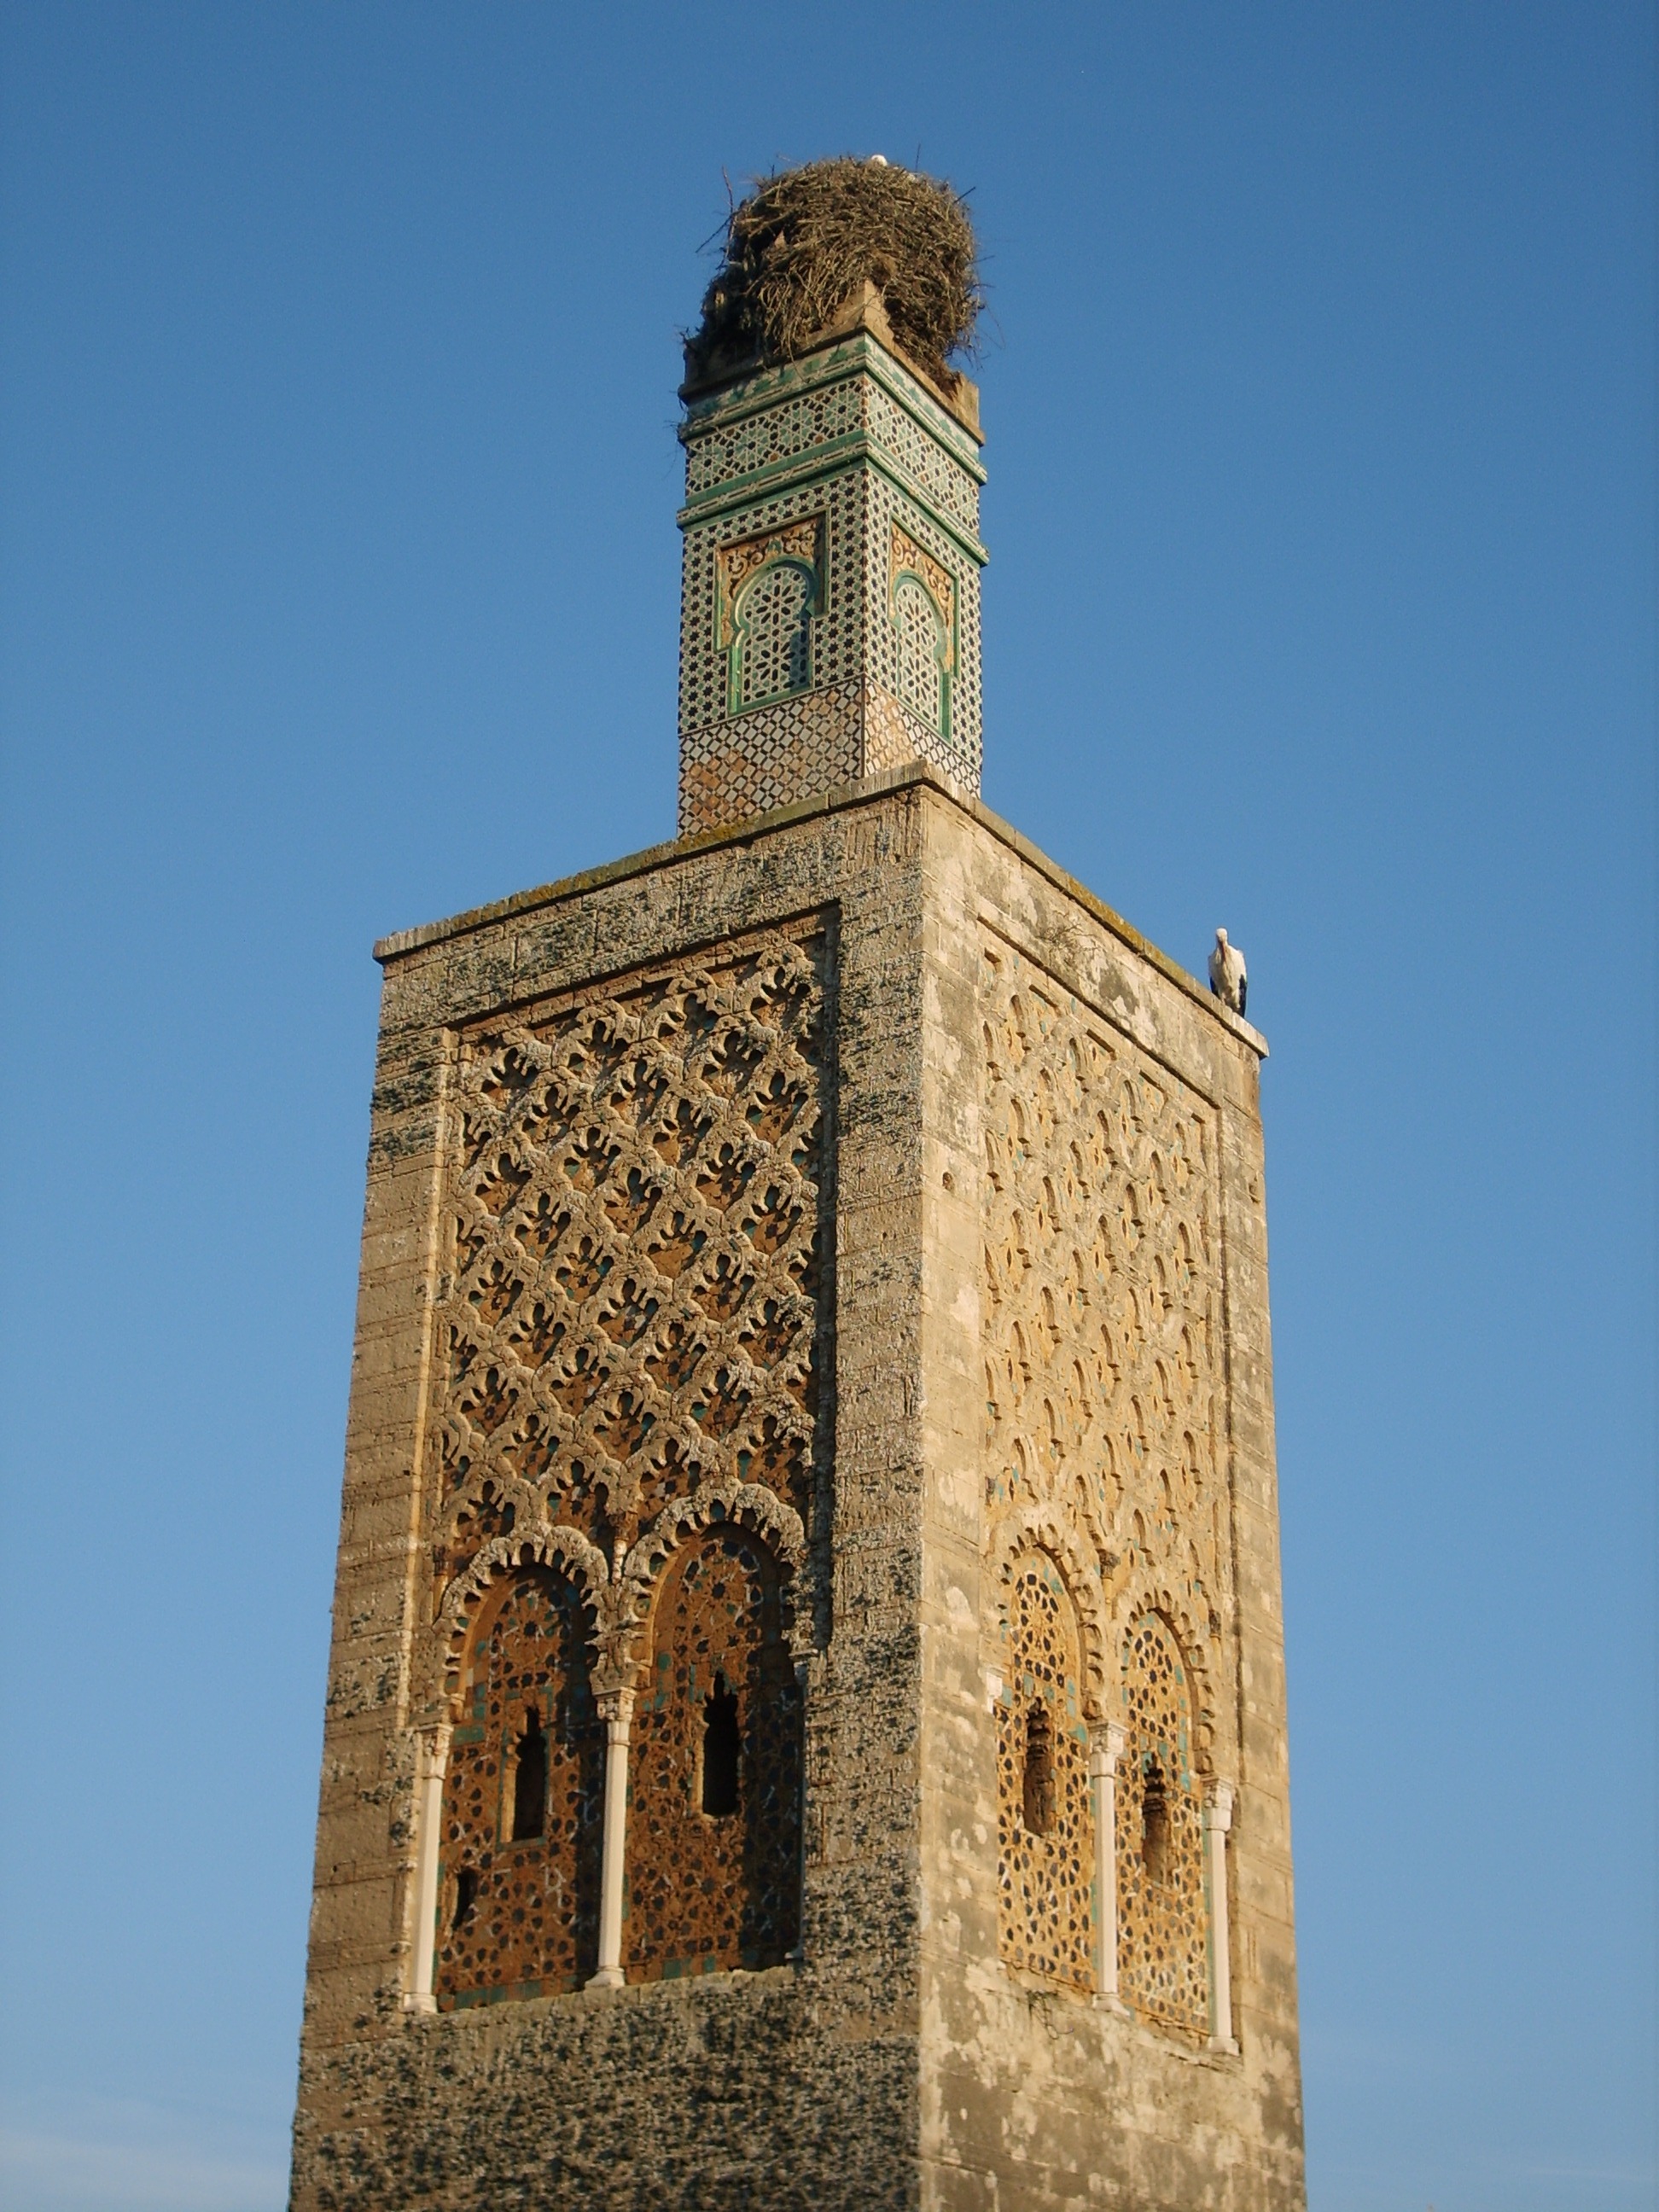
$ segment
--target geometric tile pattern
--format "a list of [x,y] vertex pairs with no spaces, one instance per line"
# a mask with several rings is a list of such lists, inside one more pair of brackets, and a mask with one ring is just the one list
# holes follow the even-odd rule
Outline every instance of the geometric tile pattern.
[[[687,404],[680,669],[681,834],[690,835],[823,792],[921,756],[976,792],[981,763],[978,500],[981,472],[971,437],[875,340],[863,334]],[[765,666],[753,674],[743,666],[749,640],[733,634],[735,597],[750,567],[805,534],[817,533],[809,640],[798,629],[784,684],[776,651],[761,647]],[[811,561],[797,542],[789,557]]]

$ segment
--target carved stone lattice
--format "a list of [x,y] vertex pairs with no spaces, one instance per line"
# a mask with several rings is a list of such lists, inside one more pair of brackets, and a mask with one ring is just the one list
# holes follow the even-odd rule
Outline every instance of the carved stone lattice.
[[1153,1613],[1135,1622],[1127,1648],[1124,1685],[1128,1742],[1116,1790],[1120,1993],[1127,2003],[1152,2017],[1201,2034],[1208,2026],[1208,1960],[1202,1813],[1192,1770],[1190,1702],[1176,1642],[1168,1624]]
[[431,1534],[439,1594],[485,1543],[534,1524],[569,1523],[591,1539],[614,1570],[623,1552],[665,1508],[711,1484],[766,1486],[813,1527],[817,1503],[824,939],[780,930],[751,940],[717,961],[683,963],[538,1011],[468,1040],[459,1072],[459,1146],[451,1186],[452,1264],[436,1316],[441,1364],[434,1431],[436,1468]]
[[[798,1939],[801,1708],[784,1631],[778,1573],[764,1544],[729,1523],[714,1526],[678,1554],[666,1572],[653,1619],[652,1646],[634,1716],[624,1955],[630,1979],[779,1963]],[[736,1760],[722,1778],[733,1785],[721,1796],[707,1774],[710,1698],[735,1700]]]
[[[992,1549],[1007,1549],[1000,1532],[1046,1520],[1097,1563],[1120,1651],[1131,1619],[1153,1603],[1173,1615],[1185,1638],[1181,1782],[1170,1796],[1173,1887],[1150,1890],[1139,1874],[1143,1790],[1131,1754],[1121,1765],[1117,1802],[1121,1970],[1125,1997],[1163,2021],[1202,2027],[1205,1960],[1201,1872],[1194,1887],[1186,1858],[1193,1774],[1205,1770],[1216,1716],[1206,1711],[1201,1688],[1231,1602],[1224,1486],[1218,1470],[1218,1388],[1213,1346],[1220,1317],[1214,1119],[1206,1103],[1000,940],[984,948],[984,1328],[988,1523]],[[1101,1711],[1115,1711],[1124,1690],[1112,1681]]]
[[[453,1731],[442,1809],[441,1911],[434,1989],[441,2009],[507,1991],[518,1996],[553,1993],[580,1985],[597,1958],[604,1740],[591,1688],[592,1622],[576,1584],[558,1571],[538,1567],[501,1582],[476,1632],[459,1724]],[[535,1790],[524,1789],[517,1771],[527,1734],[538,1738]],[[514,1825],[533,1831],[514,1839]]]
[[988,1505],[991,1524],[1033,1504],[1050,1506],[1094,1548],[1115,1595],[1136,1577],[1171,1590],[1208,1639],[1218,1637],[1231,1582],[1216,1443],[1218,1419],[1213,1346],[1219,1317],[1213,1118],[1205,1103],[1004,945],[985,949],[985,1299]]
[[1086,1989],[1093,1984],[1092,1891],[1093,1823],[1091,1812],[1087,1735],[1083,1723],[1077,1626],[1072,1602],[1057,1565],[1035,1550],[1018,1556],[1010,1566],[1005,1603],[1009,1628],[1010,1675],[997,1709],[1000,1950],[1010,1964],[1046,1978]]

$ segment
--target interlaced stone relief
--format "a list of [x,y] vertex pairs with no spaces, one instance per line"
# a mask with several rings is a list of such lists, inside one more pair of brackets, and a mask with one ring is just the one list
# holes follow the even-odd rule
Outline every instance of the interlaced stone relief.
[[1082,1988],[1092,1987],[1092,1823],[1078,1635],[1073,1606],[1056,1563],[1042,1551],[1028,1550],[1016,1556],[1006,1571],[1005,1612],[1009,1627],[1009,1674],[998,1705],[1000,1942],[1003,1957],[1023,1971]]
[[441,1913],[434,1988],[441,2009],[496,1996],[550,1994],[577,1986],[592,1970],[597,1953],[604,1742],[592,1690],[592,1619],[582,1591],[560,1570],[539,1566],[496,1583],[475,1632],[459,1723],[453,1732],[442,1805]]
[[634,1720],[624,1948],[629,1979],[779,1963],[797,1941],[800,1830],[800,1701],[785,1629],[777,1565],[762,1540],[728,1522],[711,1527],[676,1554],[662,1580]]
[[820,1516],[819,1385],[828,1323],[820,1318],[825,939],[821,930],[768,932],[709,962],[683,962],[539,1009],[465,1041],[458,1077],[459,1152],[451,1183],[452,1263],[436,1314],[441,1369],[434,1425],[433,1553],[438,1596],[486,1546],[555,1523],[580,1530],[616,1573],[629,1547],[676,1502],[715,1486],[762,1486],[785,1501],[811,1529]]
[[1134,1623],[1125,1649],[1124,1689],[1128,1741],[1116,1790],[1120,1993],[1126,2002],[1151,2017],[1201,2034],[1208,2026],[1208,1960],[1202,1808],[1192,1768],[1190,1698],[1177,1643],[1168,1622],[1150,1613]]
[[[1193,2002],[1193,1974],[1203,1982],[1201,1881],[1193,1889],[1184,1851],[1195,1777],[1209,1771],[1215,1717],[1203,1692],[1231,1600],[1215,1351],[1221,1312],[1214,1115],[1206,1103],[1000,939],[983,945],[986,1471],[989,1544],[1006,1556],[1007,1530],[1046,1516],[1097,1564],[1115,1650],[1151,1602],[1166,1615],[1187,1699],[1181,1764],[1164,1775],[1175,1853],[1156,1900],[1143,1880],[1129,1901],[1123,1823],[1140,1820],[1144,1784],[1127,1770],[1118,1791],[1121,1968],[1126,1997],[1170,2024],[1203,2027]],[[1115,1716],[1139,1678],[1102,1680],[1100,1716]],[[1172,1899],[1200,1912],[1198,1964],[1169,1948],[1192,1934]],[[1003,1671],[1012,1682],[1018,1620],[1002,1600]],[[1005,1948],[1026,1941],[1005,1880]]]

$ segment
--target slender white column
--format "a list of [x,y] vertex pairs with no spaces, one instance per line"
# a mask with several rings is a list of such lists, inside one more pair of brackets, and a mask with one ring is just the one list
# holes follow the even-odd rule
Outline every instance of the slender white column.
[[1127,1744],[1127,1730],[1117,1722],[1108,1722],[1091,1737],[1091,1771],[1094,1789],[1096,1835],[1095,1870],[1098,1951],[1097,1967],[1098,2001],[1109,2010],[1125,2011],[1118,1993],[1117,1900],[1115,1871],[1115,1765]]
[[424,2012],[434,2011],[434,1979],[441,1840],[442,1798],[451,1731],[447,1723],[421,1729],[418,1734],[415,1801],[417,1850],[410,1948],[410,1986],[405,2000],[406,2009]]
[[598,1700],[607,1729],[602,1856],[602,1877],[598,1969],[586,1985],[591,1988],[620,1987],[626,1979],[621,1964],[623,1893],[626,1839],[629,1751],[635,1691],[629,1687],[601,1692]]
[[1228,1784],[1216,1784],[1203,1814],[1209,1841],[1213,2018],[1209,2045],[1212,2050],[1236,2053],[1238,2048],[1232,2029],[1227,1863],[1227,1840],[1233,1809],[1233,1791]]

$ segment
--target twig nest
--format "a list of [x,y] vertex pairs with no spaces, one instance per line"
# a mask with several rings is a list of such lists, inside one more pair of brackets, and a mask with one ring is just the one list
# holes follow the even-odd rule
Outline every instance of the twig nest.
[[866,281],[876,285],[897,345],[922,368],[948,386],[954,380],[948,356],[969,352],[983,296],[976,264],[976,241],[965,204],[948,184],[892,165],[878,155],[865,161],[839,156],[762,179],[729,217],[723,263],[703,299],[702,324],[688,344],[688,363],[695,374],[710,373],[719,362],[744,358],[785,360],[797,356]]

